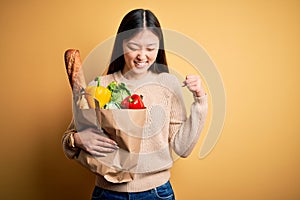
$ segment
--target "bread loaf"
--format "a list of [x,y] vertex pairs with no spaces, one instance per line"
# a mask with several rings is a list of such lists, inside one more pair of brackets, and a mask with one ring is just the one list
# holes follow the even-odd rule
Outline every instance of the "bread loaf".
[[69,82],[73,92],[74,99],[75,99],[77,104],[81,109],[85,109],[89,108],[89,107],[85,98],[83,94],[84,94],[84,89],[86,88],[86,84],[85,79],[82,68],[82,64],[80,56],[79,50],[73,49],[69,49],[65,51],[64,57],[66,69],[68,76]]

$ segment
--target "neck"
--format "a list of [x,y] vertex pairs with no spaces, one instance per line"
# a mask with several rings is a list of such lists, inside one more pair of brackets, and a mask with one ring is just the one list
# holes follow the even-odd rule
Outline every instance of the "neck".
[[131,71],[124,71],[124,70],[121,72],[123,76],[124,77],[129,80],[137,80],[141,79],[146,76],[149,72],[147,70],[147,73],[139,74],[135,73]]

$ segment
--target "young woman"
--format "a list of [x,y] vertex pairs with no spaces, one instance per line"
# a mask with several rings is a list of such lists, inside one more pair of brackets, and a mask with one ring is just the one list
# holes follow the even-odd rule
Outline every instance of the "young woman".
[[[182,85],[174,75],[169,74],[164,47],[164,43],[163,34],[158,20],[150,10],[137,9],[131,11],[125,16],[120,24],[113,49],[112,56],[107,75],[101,77],[101,85],[106,86],[113,81],[121,82],[125,83],[132,93],[142,94],[144,98],[143,100],[147,110],[147,123],[143,129],[143,135],[137,167],[138,170],[134,172],[133,180],[125,183],[112,183],[108,181],[101,175],[96,175],[96,185],[92,195],[92,199],[145,199],[149,200],[160,199],[170,200],[175,198],[172,188],[169,181],[170,175],[170,171],[173,161],[171,153],[172,150],[181,157],[187,157],[192,151],[198,139],[203,128],[207,112],[207,96],[202,86],[200,77],[195,75],[188,75]],[[118,151],[117,142],[97,134],[100,131],[88,129],[81,131],[77,131],[73,124],[66,132],[63,137],[63,148],[67,157],[71,159],[76,157],[80,151],[85,151],[94,156],[104,156],[111,152]],[[194,102],[191,106],[190,116],[186,118],[186,112],[181,91],[182,86],[186,86],[192,93],[194,97]],[[68,144],[71,138],[72,145]],[[91,85],[96,84],[92,81]]]

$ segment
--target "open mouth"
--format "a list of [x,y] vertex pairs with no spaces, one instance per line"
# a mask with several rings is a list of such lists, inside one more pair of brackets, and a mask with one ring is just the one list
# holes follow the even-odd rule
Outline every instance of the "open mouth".
[[139,68],[142,68],[148,65],[148,62],[146,61],[141,62],[139,61],[134,61],[135,66]]

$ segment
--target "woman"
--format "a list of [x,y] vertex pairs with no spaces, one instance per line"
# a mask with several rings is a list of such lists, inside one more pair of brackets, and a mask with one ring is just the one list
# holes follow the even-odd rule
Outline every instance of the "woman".
[[[101,86],[107,86],[111,81],[124,82],[132,92],[143,95],[145,104],[147,108],[147,123],[143,129],[145,137],[142,140],[138,165],[138,170],[134,172],[133,181],[122,183],[112,183],[108,181],[101,175],[96,175],[96,185],[92,195],[92,199],[170,199],[175,199],[174,193],[169,181],[170,175],[170,171],[173,161],[171,154],[172,150],[181,157],[187,157],[192,151],[198,139],[203,128],[207,112],[207,96],[201,84],[200,77],[195,75],[188,75],[182,85],[178,81],[174,75],[169,74],[164,48],[164,43],[163,34],[158,20],[150,10],[136,9],[128,13],[123,19],[118,30],[107,75],[101,77]],[[100,135],[98,130],[87,129],[82,131],[77,132],[73,124],[66,132],[63,137],[63,146],[66,156],[71,159],[76,157],[81,150],[85,151],[94,156],[105,156],[111,152],[117,151],[118,147],[116,142]],[[181,90],[181,86],[186,86],[192,93],[194,97],[194,102],[191,106],[191,115],[187,118]],[[91,82],[90,86],[97,83]]]

